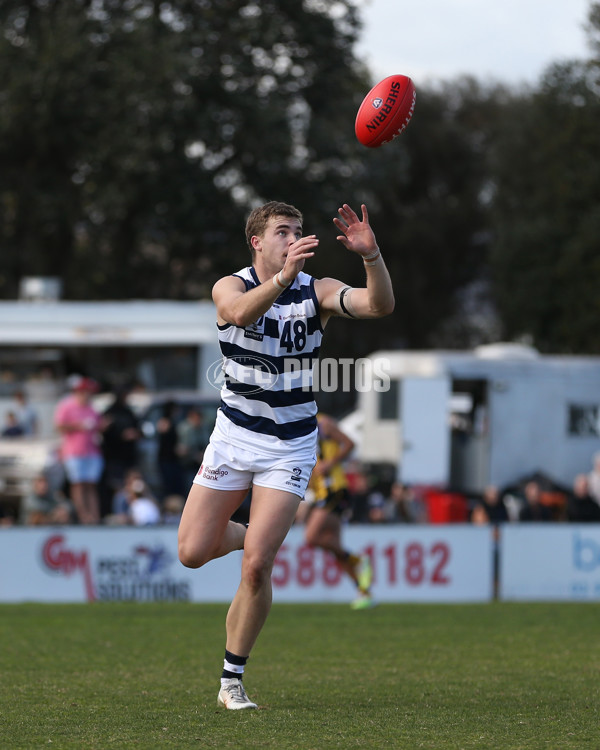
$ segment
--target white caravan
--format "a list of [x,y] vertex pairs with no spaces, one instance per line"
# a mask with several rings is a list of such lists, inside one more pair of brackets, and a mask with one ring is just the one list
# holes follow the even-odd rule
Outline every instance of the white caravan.
[[358,458],[369,463],[390,463],[396,466],[398,479],[406,483],[440,485],[467,492],[479,492],[488,484],[506,486],[533,472],[541,471],[568,489],[577,473],[590,471],[593,454],[600,450],[600,357],[542,355],[532,348],[515,344],[496,344],[479,347],[473,351],[379,351],[370,355],[356,411],[343,422],[348,430],[355,428],[359,443]]

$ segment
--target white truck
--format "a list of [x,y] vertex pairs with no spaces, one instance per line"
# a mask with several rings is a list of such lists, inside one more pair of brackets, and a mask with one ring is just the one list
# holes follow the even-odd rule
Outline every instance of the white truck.
[[398,479],[406,483],[444,486],[471,493],[478,493],[487,485],[507,486],[534,472],[544,473],[563,487],[570,488],[575,475],[590,470],[593,454],[600,450],[600,357],[586,356],[542,355],[532,348],[516,344],[495,344],[480,347],[472,351],[379,351],[369,355],[370,365],[365,371],[373,380],[360,390],[357,411],[341,422],[358,440],[357,458],[372,464],[386,463],[395,465]]

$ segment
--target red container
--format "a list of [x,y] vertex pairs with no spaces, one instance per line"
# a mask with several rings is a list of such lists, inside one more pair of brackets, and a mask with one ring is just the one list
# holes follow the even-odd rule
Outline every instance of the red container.
[[446,492],[440,490],[433,489],[425,491],[425,500],[428,513],[428,521],[433,524],[462,523],[468,521],[468,506],[466,498],[462,495],[458,493]]

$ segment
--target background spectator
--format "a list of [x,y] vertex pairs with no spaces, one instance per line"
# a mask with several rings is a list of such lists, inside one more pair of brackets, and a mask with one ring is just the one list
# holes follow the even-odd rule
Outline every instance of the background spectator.
[[183,495],[190,487],[184,489],[183,473],[177,450],[178,438],[175,419],[175,413],[178,405],[173,401],[169,401],[164,404],[162,416],[158,421],[156,427],[158,438],[158,461],[161,483],[161,499],[172,494]]
[[351,514],[349,520],[353,523],[365,523],[369,520],[368,515],[370,487],[370,481],[368,476],[363,470],[360,469],[348,474]]
[[524,497],[525,503],[519,512],[519,521],[526,521],[544,522],[553,520],[551,511],[548,507],[542,504],[541,499],[541,488],[537,481],[530,481],[526,483],[524,490]]
[[179,524],[185,503],[185,499],[181,496],[177,495],[169,495],[164,499],[162,510],[162,520],[163,524],[170,525],[172,524],[177,525]]
[[593,456],[593,466],[591,471],[588,475],[588,490],[590,495],[600,508],[600,451]]
[[100,494],[101,502],[101,517],[105,516],[113,511],[112,507],[114,495],[123,485],[127,472],[136,467],[138,460],[137,444],[141,436],[138,419],[127,402],[129,390],[125,387],[115,390],[113,403],[103,413],[103,429],[102,452],[104,460],[104,469],[102,478]]
[[600,521],[600,507],[591,495],[589,489],[589,477],[585,474],[578,474],[574,480],[572,490],[568,497],[567,504],[567,513],[569,521],[578,522],[585,522]]
[[484,488],[482,502],[490,522],[495,524],[509,521],[509,515],[503,498],[498,488],[494,485],[489,485]]
[[62,493],[56,490],[51,490],[46,475],[38,475],[33,481],[30,492],[22,498],[20,509],[20,522],[27,525],[69,524],[73,522],[74,514],[72,506]]
[[158,505],[151,496],[146,484],[142,479],[135,479],[131,486],[128,514],[129,522],[136,526],[142,526],[155,525],[161,523],[161,513]]
[[55,411],[55,424],[62,437],[61,446],[61,457],[70,487],[70,495],[80,524],[96,524],[100,521],[98,490],[98,484],[103,470],[103,460],[100,448],[101,438],[101,417],[90,404],[91,397],[98,389],[96,382],[89,378],[78,376],[71,380],[71,395],[63,399],[58,405]]
[[4,507],[2,503],[0,503],[0,528],[11,527],[15,524],[16,518],[13,509]]
[[184,489],[188,490],[202,462],[204,453],[211,435],[205,424],[203,415],[198,409],[191,407],[185,418],[176,426],[177,438],[176,451],[179,457],[183,478]]
[[379,491],[373,491],[369,493],[367,500],[367,518],[370,523],[386,523],[391,520],[390,517],[390,507],[387,499],[383,493]]
[[132,496],[132,485],[137,480],[144,481],[142,473],[137,467],[127,472],[121,486],[117,490],[114,495],[112,501],[111,513],[104,517],[104,522],[111,525],[120,525],[129,523],[128,513],[129,513],[130,500]]
[[393,522],[408,523],[427,523],[427,510],[422,500],[418,494],[413,488],[398,481],[394,481],[390,487],[389,500],[389,520]]
[[39,420],[36,410],[31,406],[24,390],[18,390],[14,393],[15,407],[15,411],[18,422],[23,431],[23,435],[27,437],[35,437],[38,433]]
[[2,437],[9,438],[22,437],[24,434],[23,429],[19,423],[15,411],[8,411],[5,415],[5,421],[2,430]]
[[483,502],[477,502],[473,507],[471,511],[470,518],[471,523],[475,525],[486,525],[490,523],[490,518],[486,507]]

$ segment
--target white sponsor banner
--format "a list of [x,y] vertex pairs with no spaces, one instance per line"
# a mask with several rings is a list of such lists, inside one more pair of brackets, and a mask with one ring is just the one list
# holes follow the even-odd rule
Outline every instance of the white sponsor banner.
[[72,602],[133,600],[138,601],[227,601],[234,596],[239,582],[241,551],[215,561],[199,570],[186,569],[177,558],[177,528],[110,528],[82,529],[74,527],[9,529],[0,531],[0,601]]
[[526,523],[521,525],[506,525],[502,527],[500,554],[500,598],[504,600],[600,600],[600,526],[589,524],[569,524],[563,525]]
[[[236,552],[211,562],[199,570],[190,570],[181,565],[177,557],[177,532],[175,528],[120,529],[60,527],[54,528],[5,529],[0,531],[0,602],[76,602],[125,600],[158,601],[230,602],[239,584],[242,553]],[[487,601],[492,598],[492,544],[490,530],[482,527],[456,526],[393,526],[380,527],[352,526],[344,528],[343,539],[346,549],[370,556],[374,572],[373,595],[380,602],[421,601],[426,602]],[[273,574],[274,601],[283,602],[347,602],[355,597],[356,591],[350,579],[340,571],[332,557],[319,550],[312,550],[304,544],[302,527],[293,527],[276,558]]]
[[[348,526],[343,529],[343,545],[349,551],[366,555],[370,558],[374,574],[372,593],[377,602],[427,602],[490,601],[493,595],[492,538],[490,529],[465,525],[434,525],[428,526],[391,525],[387,526]],[[349,578],[339,570],[333,558],[319,550],[312,550],[303,543],[302,529],[294,526],[284,542],[276,559],[272,577],[274,597],[278,601],[300,601],[347,602],[356,596],[356,590]]]

